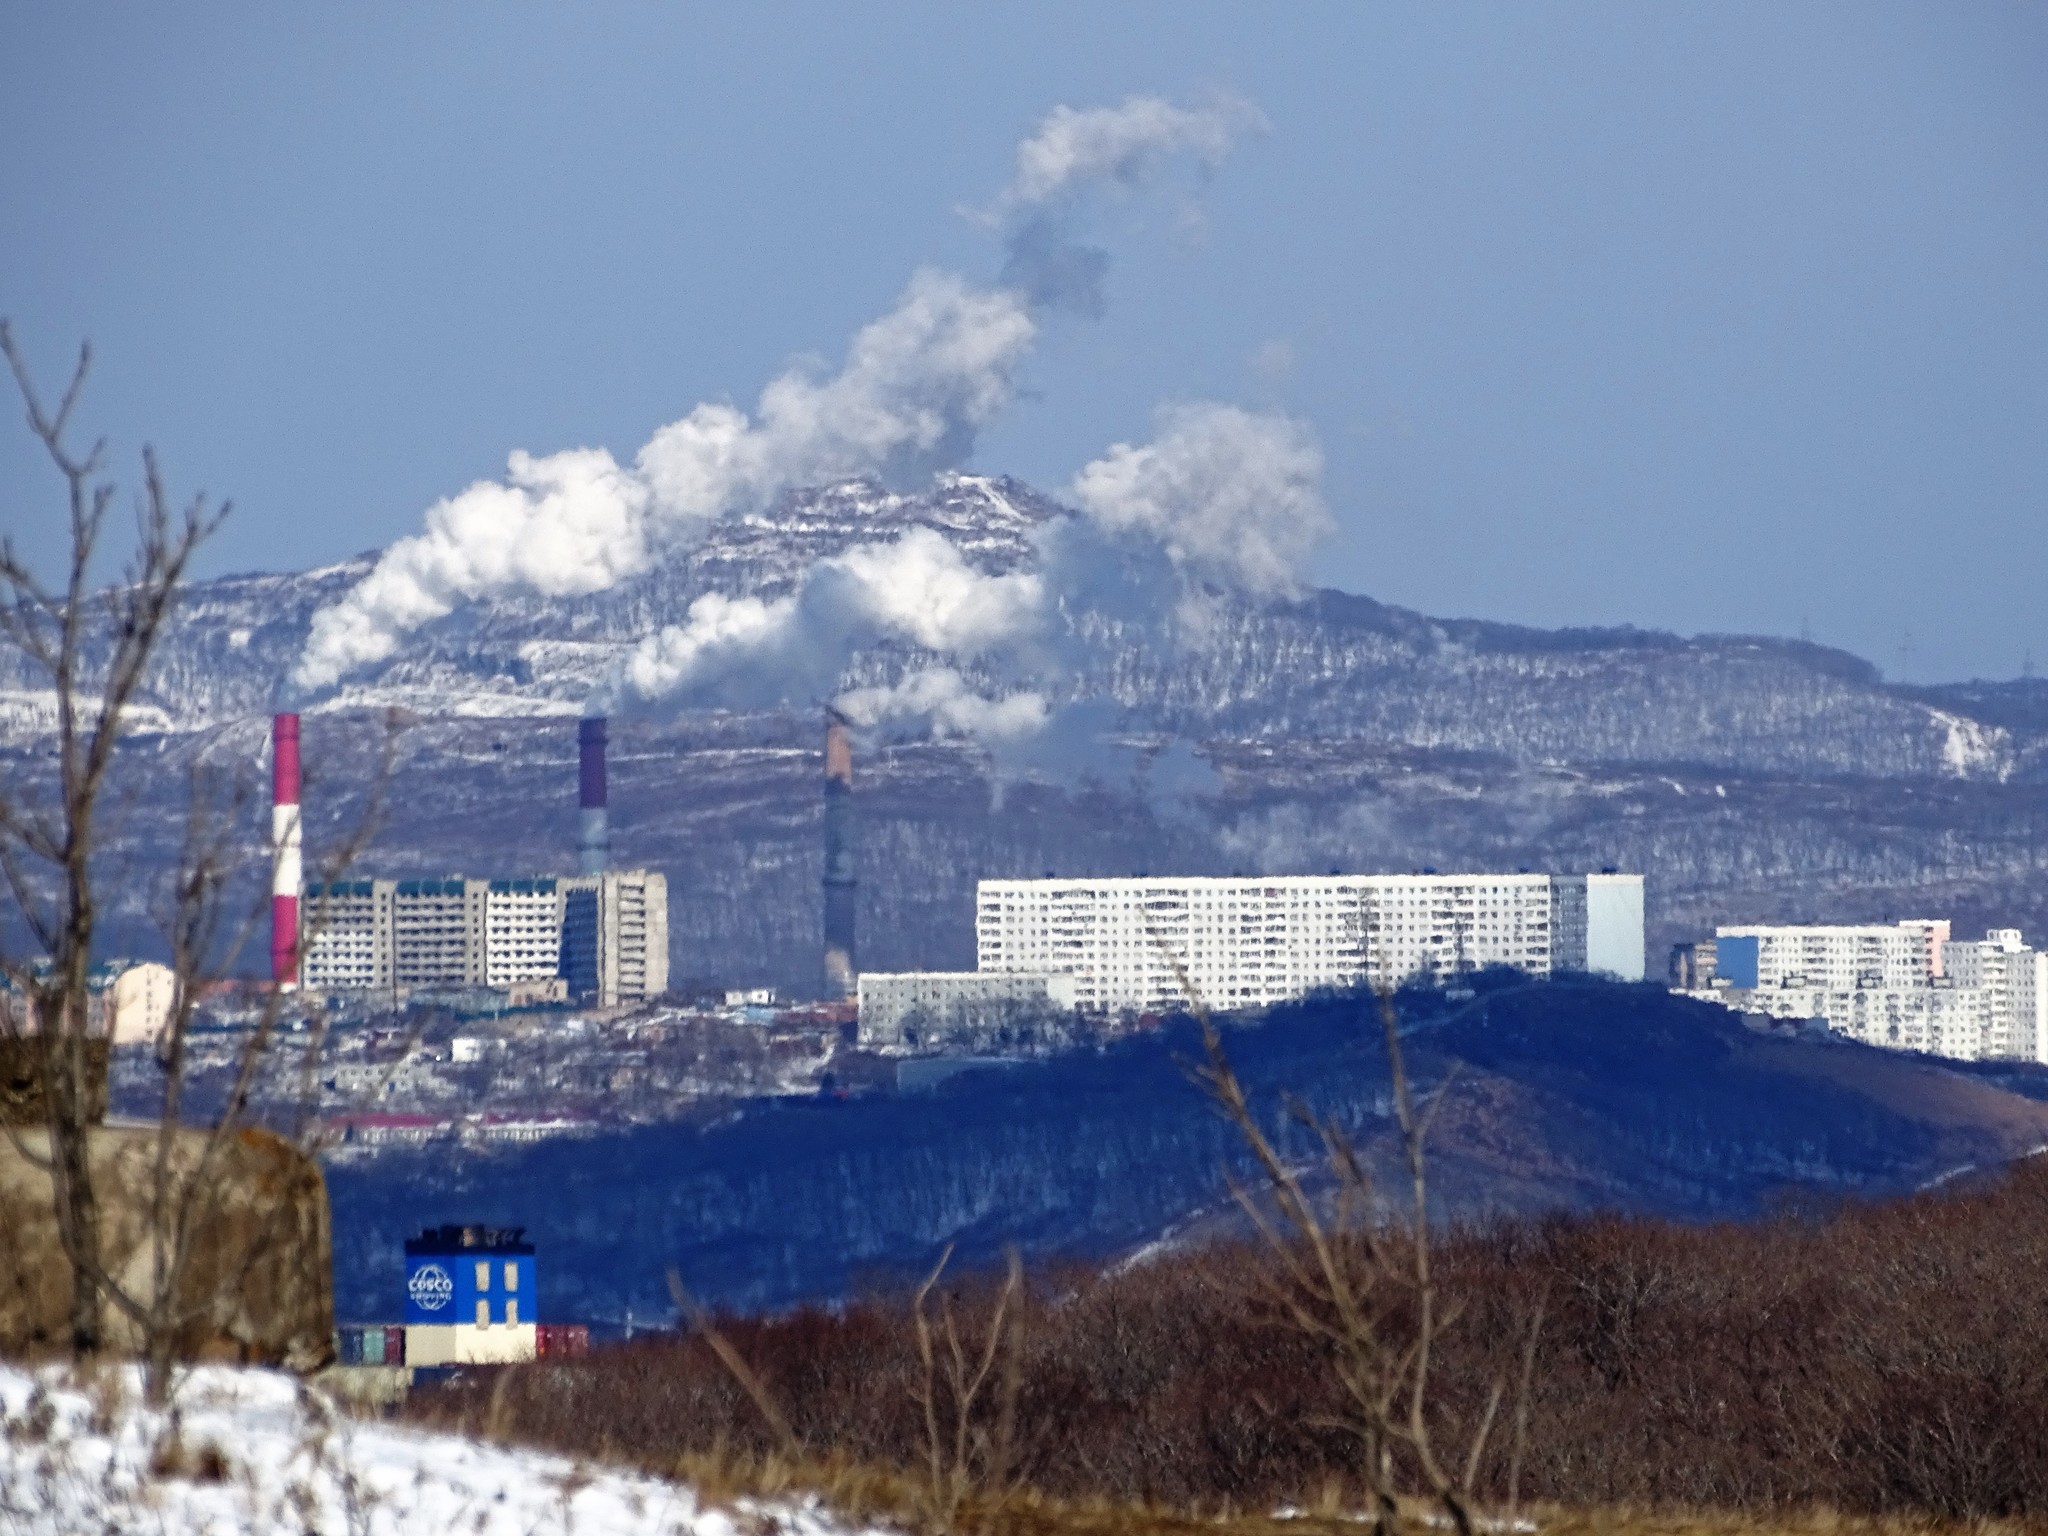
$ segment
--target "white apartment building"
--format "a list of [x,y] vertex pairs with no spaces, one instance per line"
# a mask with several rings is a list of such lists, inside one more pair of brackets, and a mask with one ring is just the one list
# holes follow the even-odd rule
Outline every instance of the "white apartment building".
[[863,1048],[886,1052],[910,1051],[993,1038],[1007,1029],[1025,1027],[1050,1015],[1071,1013],[1076,1003],[1076,978],[1063,974],[977,971],[959,972],[862,973],[857,980],[858,1040]]
[[395,883],[391,912],[395,983],[399,986],[454,989],[483,985],[486,970],[485,921],[490,881],[452,876],[440,879],[403,880]]
[[1078,1008],[1105,1011],[1164,1010],[1187,1005],[1190,993],[1220,1009],[1267,1006],[1322,988],[1394,985],[1418,976],[1441,981],[1491,966],[1508,966],[1541,976],[1560,970],[1599,970],[1630,981],[1644,976],[1642,876],[1613,875],[1461,874],[983,880],[977,896],[977,958],[980,971],[1071,975]]
[[1952,941],[1947,920],[1913,919],[1895,924],[1725,927],[1716,930],[1712,981],[1685,994],[1717,1001],[1741,1011],[1788,1019],[1820,1018],[1837,1033],[1866,1044],[1966,1060],[2001,1059],[2048,1061],[2048,954],[2027,948],[2018,929],[1992,930],[1983,941]]
[[2026,947],[2020,929],[1989,930],[1984,941],[1947,942],[1942,948],[1947,982],[1956,992],[1977,991],[1983,998],[1983,1057],[2048,1062],[2048,953]]
[[656,995],[667,988],[668,963],[666,877],[645,871],[619,871],[591,877],[500,879],[356,880],[309,886],[301,903],[302,985],[314,991],[390,991],[417,987],[454,990],[480,987],[513,990],[566,977],[571,992],[609,1004]]
[[1760,925],[1719,927],[1715,934],[1715,975],[1732,986],[1749,989],[1808,988],[1828,992],[1919,989],[1943,974],[1943,948],[1949,940],[1950,924],[1947,920],[1910,919],[1886,925]]
[[316,992],[377,990],[388,991],[395,986],[392,912],[397,882],[386,880],[357,880],[308,884],[300,903],[301,986]]
[[541,878],[491,881],[485,899],[484,983],[491,987],[502,987],[559,976],[564,903],[564,895],[556,878]]

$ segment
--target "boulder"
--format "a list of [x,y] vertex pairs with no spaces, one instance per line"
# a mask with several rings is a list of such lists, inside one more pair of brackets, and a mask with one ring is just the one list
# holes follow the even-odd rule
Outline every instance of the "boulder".
[[[333,1360],[332,1252],[327,1187],[315,1160],[268,1130],[246,1128],[228,1135],[207,1171],[195,1212],[192,1251],[179,1293],[192,1315],[177,1331],[172,1352],[183,1361],[231,1361],[311,1371]],[[68,1352],[72,1273],[61,1249],[54,1213],[46,1131],[24,1128],[0,1137],[0,1355],[31,1358]],[[89,1157],[102,1218],[102,1262],[127,1293],[145,1303],[153,1295],[154,1251],[149,1220],[159,1142],[158,1126],[96,1127],[90,1132]],[[199,1165],[210,1131],[183,1127],[172,1134],[170,1165],[175,1188],[184,1188]],[[140,1355],[145,1341],[137,1324],[110,1302],[105,1309],[105,1348],[112,1354]]]

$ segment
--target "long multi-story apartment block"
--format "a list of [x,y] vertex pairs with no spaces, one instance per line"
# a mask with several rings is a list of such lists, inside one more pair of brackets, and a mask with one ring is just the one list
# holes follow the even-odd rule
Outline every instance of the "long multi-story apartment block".
[[438,879],[345,881],[309,886],[300,904],[302,985],[317,991],[503,988],[560,977],[568,980],[570,995],[607,1006],[657,995],[667,988],[668,956],[666,880],[659,872],[620,871],[574,878],[476,879],[456,875]]
[[1866,1044],[1962,1059],[2048,1060],[2048,954],[2026,947],[2019,929],[1992,930],[1982,941],[1952,941],[1947,920],[1915,919],[1887,925],[1762,925],[1719,928],[1711,946],[1694,945],[1678,989],[1742,1011],[1782,1019],[1823,1019],[1833,1031]]
[[1265,1006],[1324,988],[1395,985],[1414,978],[1442,981],[1495,965],[1541,975],[1563,970],[1600,971],[1633,981],[1644,976],[1642,876],[1608,873],[1591,875],[1459,874],[983,880],[977,895],[977,954],[979,970],[1072,975],[1076,1007],[1105,1011],[1163,1010],[1186,1005],[1191,994],[1220,1009]]
[[1718,927],[1714,945],[1714,974],[1733,986],[1751,989],[1809,988],[1824,991],[1890,990],[1923,987],[1943,974],[1943,946],[1949,941],[1950,925],[1946,920],[1912,919],[1886,925],[1759,925]]

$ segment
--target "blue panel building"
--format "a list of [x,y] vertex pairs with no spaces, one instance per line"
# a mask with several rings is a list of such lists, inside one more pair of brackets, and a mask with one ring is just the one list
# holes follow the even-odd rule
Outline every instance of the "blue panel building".
[[443,1224],[406,1241],[406,1287],[407,1363],[414,1366],[495,1363],[534,1359],[537,1351],[537,1304],[535,1250],[522,1229]]

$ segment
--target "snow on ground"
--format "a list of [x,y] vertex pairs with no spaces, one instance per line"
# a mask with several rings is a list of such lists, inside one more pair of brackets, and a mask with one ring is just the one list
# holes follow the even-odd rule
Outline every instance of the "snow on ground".
[[728,1510],[701,1508],[688,1488],[646,1476],[584,1466],[555,1456],[355,1419],[337,1410],[324,1395],[281,1373],[220,1367],[197,1368],[182,1379],[167,1412],[144,1408],[135,1367],[109,1367],[95,1376],[0,1365],[0,1536],[94,1536],[98,1533],[152,1532],[162,1536],[226,1536],[230,1533],[333,1533],[337,1536],[595,1536],[845,1536],[849,1528],[814,1504],[742,1502]]

